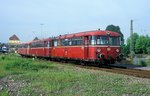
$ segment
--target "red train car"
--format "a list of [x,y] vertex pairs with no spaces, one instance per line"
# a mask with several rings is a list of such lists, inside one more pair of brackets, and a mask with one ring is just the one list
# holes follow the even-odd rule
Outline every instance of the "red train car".
[[51,47],[52,49],[51,45],[52,39],[48,38],[49,39],[38,40],[27,43],[23,43],[18,46],[18,52],[17,50],[18,54],[19,54],[23,56],[28,56],[43,57],[50,57],[51,53]]
[[[121,54],[120,41],[120,34],[115,32],[110,31],[106,31],[96,30],[95,31],[79,32],[79,33],[63,35],[61,37],[61,35],[55,38],[52,38],[41,40],[31,42],[27,45],[30,46],[24,49],[28,50],[28,51],[27,55],[32,56],[42,57],[46,57],[61,60],[73,60],[86,63],[91,62],[93,62],[99,64],[110,63],[114,63],[115,61],[115,60],[119,59]],[[23,50],[24,48],[20,49],[19,48],[18,53],[20,54],[20,52],[19,50]]]
[[23,44],[19,44],[18,47],[17,53],[23,56],[25,56],[29,55],[30,43],[21,43]]

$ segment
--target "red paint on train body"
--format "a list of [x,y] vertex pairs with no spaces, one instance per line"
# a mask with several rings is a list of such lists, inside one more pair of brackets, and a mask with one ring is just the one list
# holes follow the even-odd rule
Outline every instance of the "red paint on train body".
[[21,55],[34,56],[41,57],[45,57],[59,59],[75,60],[82,61],[97,62],[106,61],[110,63],[110,62],[114,62],[116,59],[120,58],[121,49],[120,46],[120,34],[116,32],[108,31],[94,30],[96,31],[92,31],[80,32],[78,33],[59,36],[55,38],[50,38],[42,40],[39,40],[24,44],[25,47],[21,47],[18,49],[18,53]]

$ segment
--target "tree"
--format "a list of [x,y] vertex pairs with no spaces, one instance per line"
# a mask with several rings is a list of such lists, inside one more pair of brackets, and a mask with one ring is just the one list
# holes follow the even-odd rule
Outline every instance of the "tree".
[[116,32],[121,33],[120,28],[119,26],[112,25],[108,25],[106,28],[107,31],[112,31]]
[[150,38],[147,34],[146,36],[146,50],[149,55],[150,53]]
[[134,50],[135,52],[135,47],[136,41],[139,37],[140,36],[136,33],[133,33],[132,37],[133,39],[133,44]]
[[124,45],[121,45],[121,49],[123,50],[121,50],[124,56],[128,56],[129,52],[130,52],[128,46],[126,44],[122,44]]
[[106,28],[107,31],[113,31],[118,33],[121,34],[121,41],[124,41],[124,36],[121,31],[119,26],[112,25],[108,25]]
[[[132,38],[133,47],[134,53],[135,51],[136,40],[140,37],[139,36],[137,33],[133,33],[132,37],[133,39]],[[130,45],[131,35],[128,39],[127,37],[127,45],[130,51]]]
[[135,52],[138,53],[145,53],[146,55],[147,51],[148,46],[149,48],[148,42],[149,44],[149,38],[148,38],[144,36],[140,36],[136,41],[135,48]]
[[147,53],[150,54],[150,47],[147,48]]

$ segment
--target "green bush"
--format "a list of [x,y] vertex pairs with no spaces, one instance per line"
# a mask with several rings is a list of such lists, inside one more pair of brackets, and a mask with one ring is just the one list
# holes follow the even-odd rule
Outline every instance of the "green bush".
[[146,67],[147,65],[145,61],[141,60],[140,63],[141,66]]
[[4,60],[5,58],[5,56],[2,56],[1,59]]
[[147,53],[150,54],[150,47],[147,48]]

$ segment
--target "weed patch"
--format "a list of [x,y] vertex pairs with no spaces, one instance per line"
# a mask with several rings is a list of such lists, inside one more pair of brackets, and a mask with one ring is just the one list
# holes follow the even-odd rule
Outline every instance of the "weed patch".
[[141,60],[140,63],[141,66],[146,67],[147,65],[145,61],[143,60]]
[[0,96],[9,96],[8,92],[5,88],[5,90],[0,91]]
[[41,69],[47,69],[51,67],[46,64],[33,64],[32,62],[24,61],[14,61],[14,62],[7,64],[5,67],[6,70],[16,69],[27,70],[32,70],[37,71]]

